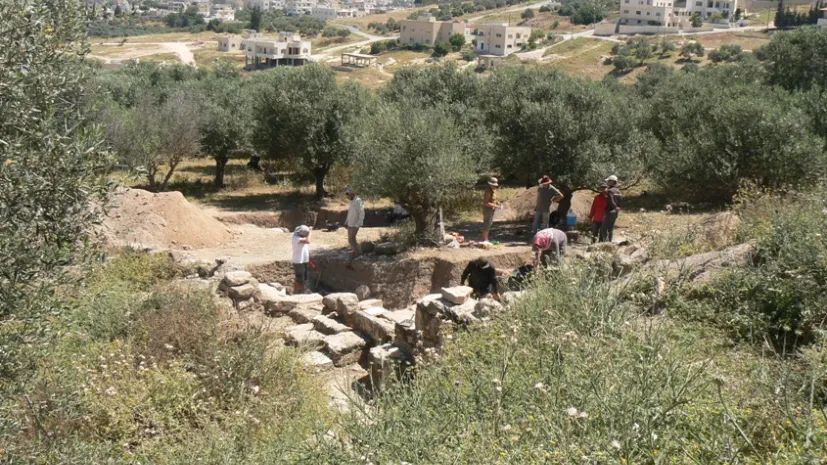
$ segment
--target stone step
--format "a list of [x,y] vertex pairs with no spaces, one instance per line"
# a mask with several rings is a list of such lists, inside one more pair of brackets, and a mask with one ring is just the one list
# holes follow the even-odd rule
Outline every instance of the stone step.
[[395,323],[391,321],[377,316],[383,313],[389,313],[385,310],[377,307],[363,311],[359,310],[353,313],[351,322],[354,329],[368,336],[374,344],[380,344],[391,341],[394,335],[394,327]]
[[312,323],[307,323],[288,327],[285,331],[285,340],[287,344],[294,346],[303,347],[320,348],[324,346],[323,340],[325,335],[317,331],[315,331]]
[[451,303],[456,305],[460,305],[466,302],[472,294],[473,290],[471,287],[465,286],[455,286],[457,287],[442,288],[441,292],[442,294],[442,298]]
[[413,321],[415,317],[415,310],[411,309],[402,309],[404,310],[388,311],[378,316],[381,318],[389,320],[395,323],[399,323],[404,321],[409,320]]
[[333,335],[325,336],[323,340],[325,348],[325,352],[332,360],[335,366],[340,367],[358,362],[361,357],[363,349],[367,346],[368,342],[365,338],[354,332],[349,331]]
[[317,316],[321,315],[321,310],[317,305],[312,307],[299,307],[292,310],[288,312],[288,316],[295,322],[298,324],[312,323],[312,320]]
[[287,313],[295,308],[304,306],[307,307],[317,304],[321,304],[323,297],[319,294],[299,294],[297,295],[285,296],[271,301],[265,302],[265,310],[269,313]]
[[368,299],[363,301],[359,302],[358,306],[359,306],[358,310],[365,310],[369,308],[378,307],[383,307],[383,301],[379,299]]
[[306,371],[313,373],[318,373],[330,370],[334,368],[333,361],[328,356],[318,351],[310,351],[301,356],[301,362]]
[[316,331],[320,332],[326,335],[332,335],[352,330],[351,328],[327,316],[322,315],[318,315],[313,318],[311,322]]

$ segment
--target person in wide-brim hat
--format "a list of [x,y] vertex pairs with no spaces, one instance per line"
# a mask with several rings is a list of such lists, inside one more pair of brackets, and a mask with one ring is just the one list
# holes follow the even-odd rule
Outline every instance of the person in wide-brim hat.
[[552,208],[554,202],[558,202],[564,198],[559,190],[552,185],[554,181],[548,175],[544,175],[538,181],[538,185],[537,198],[535,206],[535,215],[532,227],[532,233],[548,228],[550,215]]
[[487,182],[488,186],[485,192],[483,200],[483,219],[482,242],[488,242],[489,240],[490,230],[493,224],[493,220],[495,211],[501,204],[496,200],[496,191],[499,186],[497,178],[492,177]]

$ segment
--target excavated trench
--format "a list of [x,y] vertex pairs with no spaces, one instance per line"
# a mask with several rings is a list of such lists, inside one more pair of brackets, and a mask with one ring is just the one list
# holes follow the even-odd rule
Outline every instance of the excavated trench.
[[[311,270],[313,288],[337,292],[352,292],[362,285],[368,286],[373,297],[382,299],[386,309],[399,309],[407,307],[423,296],[438,291],[442,288],[459,284],[462,272],[469,261],[482,256],[486,257],[497,269],[508,270],[529,263],[531,259],[530,247],[524,246],[513,246],[492,250],[463,250],[457,253],[444,253],[437,255],[404,254],[393,256],[366,256],[354,261],[352,270],[347,267],[347,254],[340,251],[319,253],[311,258],[317,266]],[[288,285],[293,282],[293,270],[290,260],[282,260],[264,264],[251,266],[247,269],[261,282],[278,282]]]
[[[324,208],[320,210],[294,209],[281,211],[243,212],[222,212],[216,215],[217,219],[226,224],[234,225],[245,224],[251,224],[266,228],[284,227],[291,230],[300,225],[308,225],[320,228],[329,223],[343,225],[347,216],[347,210]],[[365,209],[364,227],[381,227],[389,225],[388,216],[392,209],[387,208],[379,209]]]

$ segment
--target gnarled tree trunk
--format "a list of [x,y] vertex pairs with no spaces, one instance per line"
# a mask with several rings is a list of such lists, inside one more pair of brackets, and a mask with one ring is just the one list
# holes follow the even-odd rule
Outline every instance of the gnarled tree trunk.
[[214,181],[214,185],[219,188],[224,187],[225,168],[229,160],[227,156],[218,156],[214,158],[216,162],[216,169]]

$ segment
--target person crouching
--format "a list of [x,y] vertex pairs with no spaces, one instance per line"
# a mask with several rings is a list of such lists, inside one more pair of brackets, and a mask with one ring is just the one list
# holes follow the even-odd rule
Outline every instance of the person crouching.
[[567,236],[564,231],[554,228],[547,228],[536,233],[532,242],[532,250],[534,254],[534,266],[536,270],[540,265],[547,266],[549,257],[553,257],[557,264],[561,264],[564,256],[567,245]]

